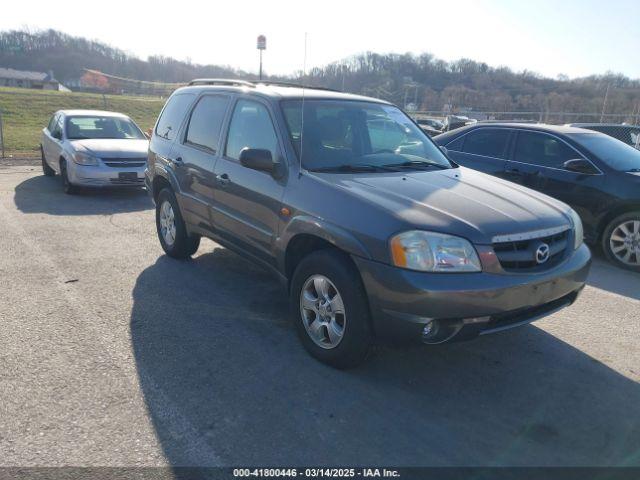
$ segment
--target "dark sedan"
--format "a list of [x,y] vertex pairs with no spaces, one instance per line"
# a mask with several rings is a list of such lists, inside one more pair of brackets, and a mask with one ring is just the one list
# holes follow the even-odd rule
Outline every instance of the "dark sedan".
[[572,206],[583,219],[586,242],[601,245],[608,259],[625,268],[640,272],[640,151],[602,133],[573,127],[508,123],[479,123],[437,136],[433,141],[447,149],[450,157],[459,164],[509,180],[552,196]]

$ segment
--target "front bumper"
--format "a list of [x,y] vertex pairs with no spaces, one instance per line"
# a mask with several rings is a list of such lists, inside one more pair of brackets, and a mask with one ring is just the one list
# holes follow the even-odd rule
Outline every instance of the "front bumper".
[[[112,167],[104,165],[90,166],[80,165],[70,161],[67,164],[69,180],[73,185],[91,187],[120,187],[125,186],[140,187],[144,186],[144,176],[145,166],[137,167]],[[122,178],[119,173],[128,173],[127,178]]]
[[[548,271],[534,274],[481,273],[436,274],[406,270],[358,257],[353,257],[361,274],[369,299],[375,333],[380,340],[393,343],[411,341],[422,341],[426,343],[441,343],[455,339],[466,339],[531,322],[573,303],[584,286],[591,263],[591,255],[587,245],[582,245],[564,262]],[[422,337],[423,328],[434,319],[437,330],[431,338]]]

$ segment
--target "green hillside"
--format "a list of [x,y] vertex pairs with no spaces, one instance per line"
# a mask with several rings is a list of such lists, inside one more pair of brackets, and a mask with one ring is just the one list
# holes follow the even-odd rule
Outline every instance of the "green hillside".
[[23,89],[0,88],[0,112],[2,116],[4,132],[5,153],[20,156],[32,155],[38,151],[41,131],[55,111],[62,109],[97,109],[117,111],[128,115],[135,120],[142,129],[152,128],[165,100],[155,97],[107,95],[80,93],[69,93]]

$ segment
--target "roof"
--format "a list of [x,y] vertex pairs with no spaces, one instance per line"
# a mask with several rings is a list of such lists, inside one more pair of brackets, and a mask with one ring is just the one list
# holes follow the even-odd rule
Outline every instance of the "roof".
[[493,128],[495,127],[518,128],[530,130],[544,131],[551,133],[567,134],[594,133],[590,131],[588,132],[580,128],[563,125],[555,125],[539,123],[529,123],[507,122],[478,122],[452,131],[460,133],[460,132],[485,126]]
[[49,74],[41,72],[29,71],[16,70],[9,68],[0,68],[0,78],[6,78],[20,80],[44,81],[51,82],[57,82],[56,80],[51,78]]
[[117,112],[97,110],[60,110],[56,113],[61,113],[70,116],[94,116],[117,117],[128,117],[125,114]]
[[636,129],[640,129],[640,125],[621,124],[613,123],[599,123],[596,122],[592,123],[576,123],[566,124],[566,126],[581,128],[602,127],[612,127],[621,128]]
[[239,85],[200,85],[188,86],[180,88],[176,92],[185,92],[189,91],[197,93],[204,91],[218,91],[249,92],[257,94],[264,97],[275,99],[299,99],[303,98],[308,99],[347,100],[354,101],[354,100],[371,102],[389,104],[389,102],[375,98],[340,92],[313,88],[276,85],[271,85],[256,83],[255,84]]

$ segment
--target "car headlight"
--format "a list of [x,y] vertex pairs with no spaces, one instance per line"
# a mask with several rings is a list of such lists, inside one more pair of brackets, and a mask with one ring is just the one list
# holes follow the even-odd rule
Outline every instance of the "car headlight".
[[73,160],[76,164],[88,166],[94,165],[98,165],[98,159],[95,157],[86,153],[81,152],[77,152],[73,154]]
[[568,213],[573,225],[574,233],[574,250],[580,247],[584,240],[584,232],[582,222],[578,214],[571,208]]
[[407,231],[391,238],[390,243],[391,254],[394,265],[400,267],[414,270],[434,272],[478,272],[482,270],[479,258],[474,247],[465,239],[450,235],[424,231]]

